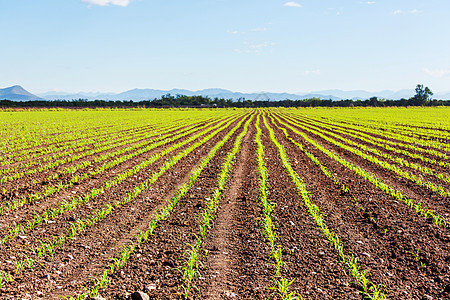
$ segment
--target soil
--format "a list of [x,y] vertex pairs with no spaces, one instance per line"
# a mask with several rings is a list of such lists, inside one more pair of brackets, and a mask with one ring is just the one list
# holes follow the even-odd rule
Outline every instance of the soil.
[[[428,221],[403,204],[327,156],[288,128],[288,135],[300,143],[350,189],[346,192],[325,175],[300,149],[286,138],[283,132],[268,119],[269,126],[274,130],[276,138],[285,149],[292,167],[306,185],[311,201],[318,206],[328,227],[341,238],[345,253],[356,256],[361,269],[367,271],[369,280],[383,289],[389,299],[450,299],[450,233]],[[281,299],[273,289],[275,272],[268,242],[263,233],[262,222],[263,213],[259,201],[259,185],[256,152],[254,117],[242,142],[241,150],[236,157],[211,228],[203,243],[200,255],[199,277],[195,278],[187,299]],[[188,181],[191,173],[209,151],[239,121],[235,121],[230,127],[216,135],[208,142],[194,150],[161,176],[152,186],[130,202],[117,208],[106,218],[67,242],[52,255],[41,260],[34,267],[14,276],[14,282],[6,283],[0,291],[0,299],[60,299],[64,296],[76,296],[92,285],[92,279],[105,270],[123,245],[127,245],[140,230],[145,230],[159,209],[166,205],[181,185]],[[306,299],[363,299],[362,290],[340,259],[336,251],[316,225],[290,177],[282,165],[278,150],[270,138],[268,130],[261,121],[262,139],[268,175],[269,200],[275,205],[273,217],[279,244],[283,247],[282,257],[286,264],[281,273],[282,277],[292,281],[289,290]],[[146,293],[150,299],[185,299],[184,283],[181,270],[186,252],[199,236],[199,215],[218,183],[218,175],[224,160],[242,129],[243,124],[221,148],[203,171],[194,186],[180,201],[167,220],[161,221],[153,235],[135,251],[123,267],[110,275],[111,283],[99,294],[106,299],[130,299],[133,292],[140,291]],[[169,157],[186,149],[193,142],[158,161],[83,205],[0,246],[0,263],[2,271],[15,272],[15,261],[33,255],[30,248],[40,241],[63,235],[74,220],[87,216],[107,203],[121,199],[137,185],[159,170]],[[95,178],[90,178],[71,188],[57,193],[43,200],[0,216],[0,234],[4,237],[11,222],[23,223],[36,213],[50,207],[71,195],[83,193],[100,186],[107,180],[158,152],[168,144],[132,159],[111,169]],[[386,183],[443,215],[450,213],[449,199],[431,193],[423,187],[418,187],[363,159],[297,127],[297,129],[349,161],[374,174]],[[37,177],[29,176],[19,180],[29,182]],[[282,114],[270,112],[286,121]],[[41,189],[33,186],[30,191]]]
[[[364,268],[370,272],[372,281],[385,285],[390,299],[421,299],[424,293],[437,298],[442,297],[450,282],[450,273],[446,262],[450,257],[450,252],[448,246],[450,236],[442,229],[428,222],[402,203],[378,190],[372,185],[337,163],[322,153],[311,148],[309,150],[350,188],[351,194],[343,193],[340,188],[324,175],[320,171],[309,159],[305,160],[300,154],[298,148],[283,138],[284,134],[277,130],[279,139],[286,148],[288,155],[298,163],[293,164],[295,169],[308,186],[313,202],[317,204],[325,215],[328,226],[332,227],[340,236],[349,252],[356,254],[363,264]],[[419,267],[420,262],[412,255],[419,250],[420,261],[425,262],[426,267]],[[365,210],[357,209],[353,197],[358,199]],[[376,218],[377,224],[371,222],[370,217]],[[343,158],[352,161],[344,153]],[[301,140],[297,135],[296,140]],[[431,282],[429,277],[434,278]]]

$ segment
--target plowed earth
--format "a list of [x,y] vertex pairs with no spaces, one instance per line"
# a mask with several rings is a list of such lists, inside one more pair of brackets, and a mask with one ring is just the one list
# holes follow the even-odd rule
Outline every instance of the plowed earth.
[[[32,268],[16,271],[16,261],[35,255],[31,249],[40,243],[66,234],[72,223],[123,197],[155,173],[173,156],[184,151],[204,137],[199,138],[159,159],[152,164],[73,210],[62,214],[0,245],[1,299],[75,299],[93,287],[93,278],[106,271],[123,246],[135,240],[136,234],[145,229],[162,207],[166,206],[211,149],[241,120],[241,125],[212,158],[188,193],[182,198],[166,220],[161,220],[153,234],[133,252],[122,267],[109,274],[109,283],[97,292],[105,299],[131,299],[131,294],[137,291],[145,292],[152,299],[185,299],[186,284],[182,276],[186,253],[198,238],[200,215],[218,184],[218,175],[239,134],[244,130],[245,121],[251,119],[222,194],[210,228],[199,254],[200,267],[187,298],[192,299],[283,299],[275,290],[275,270],[269,244],[263,232],[263,211],[259,201],[259,172],[256,157],[256,117],[265,118],[283,147],[294,170],[305,184],[312,202],[318,206],[328,227],[339,236],[346,255],[354,255],[370,281],[381,289],[388,299],[450,299],[450,235],[449,230],[438,226],[323,153],[292,130],[286,128],[289,136],[312,154],[350,190],[346,191],[326,176],[316,164],[285,136],[280,121],[271,122],[269,115],[278,118],[350,162],[375,175],[389,185],[448,219],[450,212],[448,198],[437,195],[398,176],[303,129],[276,111],[247,111],[209,140],[186,155],[133,200],[116,208],[105,218],[67,241],[52,254],[39,259]],[[261,120],[262,140],[268,175],[269,200],[274,204],[273,220],[278,242],[283,247],[282,256],[286,264],[280,275],[290,281],[289,291],[304,299],[364,299],[363,289],[342,261],[337,252],[317,226],[282,163],[278,149],[270,138],[269,132]],[[12,224],[24,224],[37,213],[56,206],[60,201],[73,195],[81,195],[101,186],[108,180],[166,148],[187,139],[193,133],[126,161],[96,176],[85,179],[78,184],[0,216],[0,238],[6,236]],[[31,184],[25,189],[19,189],[17,194],[3,194],[2,202],[12,201],[16,197],[43,190],[42,184]],[[0,190],[44,178],[43,172],[0,185]],[[203,131],[220,121],[198,120],[198,128]],[[450,184],[436,178],[422,175],[449,190]],[[304,126],[311,127],[309,120],[295,119]],[[15,281],[8,282],[4,279],[8,271]],[[401,159],[421,163],[402,154]],[[435,168],[440,172],[448,173],[444,167]],[[101,152],[87,158],[91,159],[105,153]],[[376,148],[392,155],[397,155],[381,148]],[[431,169],[435,165],[423,164]],[[360,140],[348,137],[355,143]]]

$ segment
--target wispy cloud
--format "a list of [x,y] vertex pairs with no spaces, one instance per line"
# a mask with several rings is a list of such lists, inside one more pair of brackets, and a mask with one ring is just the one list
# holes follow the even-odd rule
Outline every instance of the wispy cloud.
[[253,32],[264,32],[268,30],[268,28],[264,27],[262,28],[254,28],[250,30]]
[[396,10],[393,12],[395,15],[402,14],[417,14],[421,12],[422,11],[420,11],[416,9],[411,9],[413,10]]
[[301,72],[303,73],[300,73],[304,76],[315,75],[321,75],[321,70],[317,69],[315,70],[306,70]]
[[125,7],[129,5],[131,1],[132,0],[82,0],[82,2],[87,3],[90,5],[106,6],[111,5],[115,5]]
[[227,30],[227,33],[235,35],[244,34],[249,34],[253,32],[265,32],[269,30],[269,28],[265,27],[258,27],[250,29],[247,31],[231,30]]
[[243,34],[245,32],[241,32],[237,30],[227,30],[227,34],[228,33],[235,35],[239,34]]
[[244,47],[242,48],[235,49],[235,52],[240,53],[249,53],[260,54],[265,50],[276,45],[276,44],[272,42],[252,43],[248,42],[245,42],[243,43]]
[[438,78],[442,78],[448,76],[446,75],[450,75],[450,69],[441,69],[431,70],[427,68],[422,69],[428,74],[434,77]]
[[293,1],[291,1],[284,3],[283,6],[292,7],[302,7],[302,5],[298,3]]

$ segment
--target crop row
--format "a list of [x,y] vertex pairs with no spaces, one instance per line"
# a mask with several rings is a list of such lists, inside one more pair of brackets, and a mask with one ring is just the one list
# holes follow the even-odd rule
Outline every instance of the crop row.
[[374,129],[379,131],[388,132],[395,134],[405,135],[412,138],[417,139],[423,138],[424,139],[433,141],[438,141],[445,140],[450,138],[450,132],[441,129],[437,130],[437,128],[426,128],[417,126],[413,126],[405,124],[395,124],[374,122],[358,122],[345,120],[338,123],[343,123],[348,124],[353,126],[367,128],[370,132]]
[[[123,199],[106,203],[102,208],[96,210],[88,216],[75,220],[70,226],[66,233],[56,237],[47,242],[37,242],[38,246],[33,248],[33,255],[29,257],[25,255],[24,259],[15,262],[16,266],[15,274],[22,272],[26,268],[32,268],[35,263],[50,255],[53,255],[57,249],[62,247],[66,242],[103,220],[116,209],[131,201],[140,195],[144,191],[150,188],[155,181],[184,157],[197,148],[208,142],[212,138],[229,126],[233,121],[232,119],[224,126],[214,131],[205,137],[183,150],[173,156],[162,165],[159,171],[154,172],[144,181],[133,188],[132,191],[126,194]],[[156,155],[146,163],[149,163],[158,159],[174,150],[169,148]]]
[[298,194],[300,195],[309,213],[318,227],[328,240],[337,252],[343,263],[350,272],[350,273],[361,286],[363,290],[363,294],[372,299],[386,299],[385,295],[381,290],[381,285],[377,285],[371,282],[367,277],[367,271],[361,269],[357,258],[353,254],[349,255],[344,252],[344,246],[339,236],[327,226],[319,207],[311,201],[306,186],[300,177],[294,170],[290,164],[289,159],[283,146],[278,141],[273,130],[268,123],[265,116],[263,119],[265,126],[269,132],[271,140],[278,149],[280,159],[289,176],[296,186]]
[[297,135],[312,145],[317,149],[337,162],[352,171],[357,175],[363,178],[390,196],[394,197],[398,200],[405,203],[410,208],[420,215],[427,219],[431,219],[438,226],[448,229],[449,227],[448,221],[441,215],[437,214],[432,210],[428,209],[427,207],[417,200],[412,199],[402,193],[393,187],[379,179],[376,175],[363,169],[359,166],[350,162],[333,152],[323,146],[308,136],[304,133],[297,130],[292,126],[285,122],[279,120],[280,124],[289,129]]
[[[381,136],[383,142],[397,147],[402,147],[426,153],[435,156],[439,158],[448,159],[448,156],[445,152],[450,152],[450,148],[447,143],[445,143],[435,140],[436,141],[425,140],[418,138],[414,138],[400,134],[395,134],[387,132],[382,128],[372,128],[368,131],[361,130],[361,126],[353,125],[355,126],[344,125],[341,123],[333,123],[333,125],[337,125],[351,130],[365,134],[376,135]],[[442,152],[438,150],[443,150],[444,152]]]
[[[82,195],[74,197],[69,201],[61,201],[55,208],[51,208],[34,215],[33,219],[23,221],[23,225],[14,224],[7,229],[9,233],[1,238],[0,245],[17,236],[35,228],[41,224],[58,216],[66,212],[74,210],[80,205],[88,201],[93,199],[107,190],[115,186],[120,184],[128,178],[136,174],[164,156],[186,145],[209,132],[222,127],[227,120],[225,120],[213,126],[197,133],[190,137],[179,142],[156,153],[149,158],[136,165],[131,167],[119,174],[108,180],[100,188],[94,188],[90,191]],[[159,142],[156,142],[140,150],[144,153],[160,146],[166,145],[169,142],[181,139],[196,129],[193,129],[165,139]],[[128,155],[127,159],[142,153],[135,152]],[[95,170],[102,173],[106,167]],[[235,119],[233,119],[227,123],[229,124]],[[111,168],[112,164],[106,166]],[[117,159],[115,162],[120,163]]]
[[[308,127],[306,127],[292,119],[295,125],[311,133],[320,137],[334,145],[350,152],[387,170],[391,171],[399,176],[411,181],[416,185],[425,187],[430,190],[441,196],[446,197],[450,195],[450,191],[446,189],[440,185],[437,185],[429,181],[426,181],[410,172],[403,170],[397,166],[389,163],[385,161],[379,159],[367,153],[352,147],[346,145],[336,140],[331,138],[319,131]],[[368,147],[362,146],[361,147],[363,150],[368,151]],[[327,132],[327,134],[332,135],[331,133]],[[348,140],[347,143],[351,143]]]
[[193,244],[189,244],[189,249],[185,251],[183,259],[184,259],[184,263],[180,270],[183,278],[183,288],[185,292],[185,297],[188,297],[193,284],[194,279],[200,276],[199,268],[202,264],[200,260],[200,255],[205,239],[209,232],[212,226],[212,222],[219,206],[220,198],[222,195],[229,178],[230,171],[233,165],[233,161],[240,150],[243,138],[247,134],[249,125],[254,116],[250,116],[244,125],[244,129],[237,137],[234,143],[234,146],[225,159],[221,167],[220,173],[218,175],[218,186],[212,191],[211,196],[207,198],[206,208],[199,214],[200,220],[198,224],[199,232],[195,241]]
[[[41,164],[45,162],[52,161],[64,156],[71,155],[106,144],[110,144],[119,143],[120,141],[129,139],[136,135],[160,129],[154,126],[147,126],[144,128],[140,128],[132,132],[126,131],[113,132],[109,134],[101,135],[101,136],[94,134],[85,139],[80,139],[62,144],[53,144],[41,149],[37,148],[33,148],[23,151],[10,154],[12,158],[0,162],[0,165],[7,167],[12,164],[15,166],[1,170],[1,174],[5,174],[11,170],[13,171],[30,167],[37,164]],[[14,163],[21,162],[18,164]]]
[[[325,125],[322,123],[317,122],[311,119],[308,120],[311,121],[323,128],[327,130],[337,132],[342,134],[362,141],[369,144],[382,148],[386,150],[407,156],[411,158],[420,160],[424,162],[450,168],[450,163],[442,160],[426,157],[419,153],[413,152],[403,149],[397,147],[393,147],[386,143],[386,139],[377,138],[367,134],[354,130],[349,129],[345,130],[338,126],[329,125]],[[413,148],[418,152],[420,152],[417,147]]]
[[[298,142],[290,136],[286,128],[283,127],[276,124],[275,120],[280,121],[276,116],[270,115],[269,116],[272,124],[283,132],[287,140],[296,146],[297,146],[300,151],[307,157],[317,166],[318,166],[321,172],[337,186],[342,190],[342,192],[351,194],[350,188],[342,182],[338,178],[333,171],[330,170],[319,160],[320,159],[308,151],[306,149],[302,144]],[[361,201],[353,195],[352,196],[355,205],[357,209],[363,211],[363,213],[367,214],[368,219],[370,223],[378,224],[378,220],[369,214],[367,209],[361,205]]]
[[[19,185],[9,191],[11,194],[11,192],[44,182],[50,182],[65,174],[73,174],[78,171],[85,169],[106,160],[143,147],[148,147],[149,144],[156,142],[175,134],[178,135],[184,131],[189,131],[199,125],[194,124],[190,126],[185,126],[175,127],[175,131],[171,128],[154,133],[149,133],[148,136],[134,138],[128,141],[110,146],[100,147],[77,156],[72,156],[67,160],[75,161],[85,157],[104,152],[106,153],[94,157],[90,160],[83,160],[79,163],[75,165],[66,167],[48,175],[47,177],[39,180],[34,179],[29,182]],[[78,183],[83,176],[83,174],[72,175],[72,179],[68,182],[73,182],[75,177]],[[90,173],[90,177],[99,174],[99,170]],[[115,148],[119,148],[118,150],[109,152],[107,151]],[[8,191],[4,188],[2,192],[6,194]],[[142,150],[139,152],[143,153],[146,152]],[[86,172],[84,178],[86,178]]]
[[[23,155],[13,157],[14,160],[21,161],[20,163],[11,165],[12,164],[6,165],[4,169],[0,171],[0,174],[6,174],[10,172],[29,168],[35,165],[41,165],[46,162],[51,162],[66,156],[75,156],[83,157],[82,153],[87,152],[110,145],[117,145],[126,144],[127,141],[131,141],[147,137],[151,134],[159,134],[160,131],[165,131],[171,128],[176,128],[177,126],[172,124],[167,126],[147,126],[131,131],[114,132],[110,134],[99,136],[94,135],[82,140],[78,140],[73,143],[69,143],[55,147],[45,147],[45,153],[35,149],[30,149],[30,152]],[[4,160],[2,163],[7,164]]]
[[[30,167],[34,165],[38,165],[38,167],[29,169],[24,171],[19,172],[20,166],[16,166],[8,169],[8,172],[14,172],[13,175],[4,176],[0,179],[0,183],[16,180],[27,175],[35,174],[52,169],[55,169],[61,165],[73,162],[95,154],[103,152],[115,148],[141,141],[145,143],[145,140],[153,136],[156,136],[173,130],[173,128],[166,129],[162,128],[161,130],[150,131],[137,136],[126,136],[120,139],[116,139],[109,137],[105,137],[104,139],[95,141],[95,145],[92,148],[90,145],[72,149],[69,145],[69,150],[54,154],[35,161],[29,161],[26,165]],[[68,173],[68,167],[61,173]],[[93,143],[94,141],[90,141],[89,144]],[[44,165],[43,163],[47,161]]]
[[[68,149],[85,144],[93,139],[103,139],[106,137],[126,135],[135,132],[149,130],[155,125],[149,125],[125,130],[119,125],[105,127],[100,130],[97,128],[88,128],[78,131],[74,130],[66,133],[63,136],[50,134],[45,131],[43,133],[44,140],[38,141],[35,140],[37,132],[33,132],[31,137],[29,132],[21,139],[16,137],[14,140],[15,144],[11,145],[7,144],[5,147],[5,152],[0,165],[6,165],[45,155],[51,153]],[[12,139],[6,139],[6,141],[10,141]],[[33,139],[33,143],[29,141]]]
[[256,129],[256,133],[255,140],[258,147],[256,156],[258,172],[259,172],[259,201],[262,208],[263,216],[263,233],[269,244],[271,250],[270,257],[273,261],[273,265],[275,268],[275,273],[273,277],[274,285],[271,289],[275,290],[280,297],[285,300],[297,299],[299,296],[302,300],[302,296],[294,292],[289,292],[289,287],[295,279],[289,280],[288,278],[281,276],[281,271],[286,265],[282,258],[283,247],[279,242],[280,239],[276,232],[274,220],[274,209],[276,204],[269,200],[269,193],[267,188],[268,182],[268,173],[264,158],[264,146],[261,140],[262,131],[260,125],[260,115],[258,115],[255,125]]
[[134,237],[135,241],[123,246],[121,251],[115,255],[110,265],[94,280],[93,284],[86,292],[75,297],[69,296],[65,299],[75,300],[79,300],[98,296],[100,291],[107,288],[110,283],[110,277],[114,272],[123,267],[128,260],[135,254],[135,250],[141,245],[149,240],[149,238],[155,234],[155,231],[161,221],[163,221],[169,218],[172,212],[177,206],[180,201],[193,187],[196,183],[205,168],[207,167],[211,160],[222,147],[242,124],[245,119],[243,119],[218,142],[213,146],[206,156],[204,156],[198,166],[190,172],[190,176],[187,182],[181,185],[174,195],[170,200],[167,205],[159,209],[151,220],[149,221],[147,229],[141,231]]
[[[57,113],[47,112],[32,112],[25,114],[19,113],[10,116],[4,114],[0,123],[6,132],[4,137],[0,142],[4,146],[0,148],[0,162],[11,157],[16,157],[19,161],[26,159],[18,156],[19,149],[23,149],[24,153],[38,156],[42,153],[50,153],[51,149],[60,147],[65,148],[76,145],[93,137],[99,139],[105,136],[117,136],[130,134],[155,127],[160,127],[160,124],[191,124],[199,120],[205,120],[209,118],[218,118],[217,114],[198,114],[194,112],[184,116],[178,113],[162,112],[155,114],[151,112],[139,111],[134,112],[120,111],[102,112],[103,117],[99,119],[95,112],[80,112],[76,115],[66,111]],[[222,117],[230,114],[218,113]]]

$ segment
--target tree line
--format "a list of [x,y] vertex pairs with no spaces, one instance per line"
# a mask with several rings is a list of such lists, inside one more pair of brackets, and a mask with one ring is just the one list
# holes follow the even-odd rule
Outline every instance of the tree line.
[[330,99],[326,100],[318,98],[314,98],[298,100],[289,100],[289,99],[277,101],[261,100],[249,100],[244,98],[240,98],[235,101],[231,99],[217,98],[211,98],[203,96],[197,96],[175,95],[167,94],[158,99],[139,101],[126,100],[122,101],[115,101],[99,100],[89,101],[85,99],[69,100],[59,100],[47,101],[43,100],[35,101],[20,101],[0,100],[0,107],[5,108],[32,108],[37,107],[42,108],[51,107],[74,108],[93,108],[97,107],[110,108],[131,108],[136,107],[159,108],[165,108],[194,107],[203,108],[214,107],[225,108],[229,107],[246,108],[271,107],[385,107],[418,106],[450,106],[450,100],[442,100],[430,99],[433,94],[429,88],[422,85],[417,85],[416,90],[416,95],[408,99],[393,100],[379,99],[376,96],[366,100],[355,100],[351,99],[334,101]]

